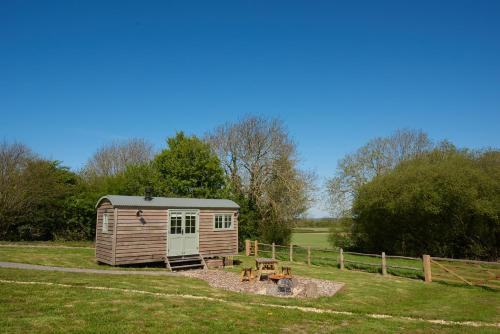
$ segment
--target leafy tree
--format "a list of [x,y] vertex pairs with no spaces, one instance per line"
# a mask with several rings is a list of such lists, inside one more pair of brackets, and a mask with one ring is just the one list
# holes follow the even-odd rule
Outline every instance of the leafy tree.
[[106,176],[95,176],[91,178],[79,178],[78,186],[73,194],[67,198],[65,202],[66,212],[66,220],[65,229],[58,232],[57,238],[72,239],[93,239],[95,232],[95,205],[98,199],[103,196],[109,194],[134,195],[143,195],[145,186],[155,187],[158,183],[158,176],[152,162],[133,165],[127,165],[123,171],[114,175]]
[[212,152],[209,145],[199,139],[195,136],[188,137],[182,132],[178,132],[175,137],[169,138],[167,141],[168,147],[161,152],[155,157],[154,162],[159,178],[156,188],[165,196],[193,197],[198,198],[215,198],[220,197],[225,185],[224,171],[221,167],[219,159]]
[[[78,176],[67,168],[60,165],[58,161],[45,160],[32,156],[22,163],[22,167],[10,171],[10,177],[15,177],[15,183],[11,190],[22,196],[16,196],[16,205],[2,208],[2,220],[0,232],[3,239],[14,240],[46,240],[54,238],[67,224],[66,219],[67,215],[65,205],[67,198],[75,192],[78,181]],[[9,189],[5,194],[8,195]]]
[[334,248],[337,247],[345,249],[351,249],[354,245],[352,235],[353,219],[349,217],[341,217],[343,218],[336,219],[334,223],[330,224],[330,228],[328,236],[328,241]]
[[500,151],[494,150],[479,152],[458,151],[452,147],[446,146],[412,160],[403,162],[391,172],[378,176],[360,188],[354,204],[354,215],[355,221],[353,234],[355,245],[360,250],[377,252],[384,251],[394,254],[402,254],[419,256],[425,253],[437,256],[494,259],[498,259],[500,255]]
[[390,136],[374,138],[355,152],[347,155],[339,161],[337,168],[336,175],[327,181],[326,185],[327,195],[327,206],[335,217],[350,216],[352,203],[359,188],[375,177],[389,172],[395,168],[400,162],[417,157],[433,148],[432,143],[424,132],[416,130],[405,130],[398,130]]

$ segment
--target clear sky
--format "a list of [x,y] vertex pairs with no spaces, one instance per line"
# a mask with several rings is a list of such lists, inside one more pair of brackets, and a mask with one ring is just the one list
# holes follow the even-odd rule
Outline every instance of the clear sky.
[[[11,1],[0,3],[0,137],[23,142],[44,157],[56,159],[75,169],[79,168],[98,147],[115,139],[140,136],[149,139],[160,149],[165,139],[179,129],[191,134],[201,135],[227,120],[235,120],[248,113],[282,118],[298,145],[303,167],[314,170],[319,175],[319,184],[334,173],[337,160],[374,137],[387,135],[399,128],[423,129],[434,139],[448,139],[462,147],[500,146],[500,1],[236,1],[58,1]],[[317,207],[311,213],[319,217],[323,214]]]

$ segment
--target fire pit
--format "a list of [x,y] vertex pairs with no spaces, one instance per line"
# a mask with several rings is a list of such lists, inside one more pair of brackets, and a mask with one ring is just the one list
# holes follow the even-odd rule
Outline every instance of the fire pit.
[[290,295],[293,293],[292,290],[293,286],[292,279],[290,278],[281,278],[277,283],[278,293],[284,295]]
[[[262,295],[276,296],[283,298],[289,298],[293,297],[300,298],[314,298],[324,296],[332,296],[344,287],[344,283],[335,282],[327,280],[323,280],[298,276],[293,276],[292,281],[291,294],[288,293],[290,285],[285,276],[285,281],[279,283],[281,278],[274,284],[271,280],[267,281],[258,281],[255,279],[249,282],[241,282],[240,275],[234,272],[228,272],[217,270],[192,270],[190,271],[181,271],[181,275],[189,277],[201,279],[207,281],[211,287],[224,289],[229,291],[250,293]],[[310,285],[314,285],[317,289],[311,289]],[[283,286],[278,291],[278,285]]]
[[284,278],[291,278],[291,276],[290,275],[280,274],[271,274],[273,275],[269,275],[268,278],[275,283],[278,283],[278,281]]

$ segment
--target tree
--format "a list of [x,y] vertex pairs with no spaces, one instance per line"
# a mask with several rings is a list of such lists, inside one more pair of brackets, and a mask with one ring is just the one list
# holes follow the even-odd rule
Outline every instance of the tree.
[[35,157],[28,147],[20,143],[9,143],[5,140],[0,143],[0,239],[4,239],[11,235],[17,221],[25,214],[26,202],[29,195],[29,190],[26,186],[26,182],[23,178],[23,170],[25,170],[30,160]]
[[240,219],[240,239],[251,237],[261,237],[266,241],[285,243],[289,240],[292,221],[306,211],[311,202],[312,175],[299,169],[296,154],[296,146],[290,138],[282,122],[276,119],[268,119],[250,116],[236,123],[227,123],[217,128],[205,137],[222,163],[229,181],[229,188],[233,197],[245,210],[241,210]]
[[161,152],[155,157],[154,164],[158,174],[159,178],[156,188],[162,195],[167,196],[191,197],[204,198],[215,198],[220,197],[224,189],[225,183],[224,172],[221,167],[219,159],[211,151],[209,145],[195,136],[188,137],[182,132],[178,132],[175,137],[166,139],[168,147]]
[[500,252],[500,151],[494,150],[479,152],[460,151],[448,146],[433,150],[414,159],[403,162],[392,171],[376,177],[358,190],[353,209],[355,223],[353,233],[355,247],[363,251],[376,252],[384,251],[396,254],[419,256],[426,253],[437,256],[494,259],[499,259]]
[[328,196],[327,205],[334,216],[349,216],[352,203],[359,188],[375,177],[386,173],[394,169],[400,162],[417,157],[433,148],[433,144],[424,132],[417,130],[398,130],[389,137],[381,137],[373,139],[353,153],[347,155],[339,161],[335,176],[328,180],[326,184],[327,198]]
[[66,201],[71,195],[75,193],[78,181],[78,176],[66,167],[61,165],[59,161],[55,161],[40,159],[29,160],[26,169],[22,172],[23,186],[27,191],[28,195],[25,199],[23,216],[15,223],[16,229],[12,231],[18,237],[23,240],[46,240],[53,239],[58,234],[63,235],[63,231],[67,224]]
[[82,173],[86,178],[99,177],[105,176],[104,177],[116,175],[124,172],[129,165],[134,165],[146,163],[152,160],[153,156],[153,145],[143,139],[137,138],[133,138],[122,141],[115,141],[98,149],[88,161],[85,166]]
[[62,165],[58,161],[44,160],[34,155],[28,147],[18,143],[10,144],[4,141],[0,146],[0,238],[11,240],[44,240],[51,239],[67,227],[66,201],[75,191],[78,180],[78,176]]
[[328,241],[333,248],[342,248],[346,250],[351,249],[354,247],[352,235],[352,230],[354,222],[352,218],[348,217],[342,217],[335,220],[330,226],[328,237]]

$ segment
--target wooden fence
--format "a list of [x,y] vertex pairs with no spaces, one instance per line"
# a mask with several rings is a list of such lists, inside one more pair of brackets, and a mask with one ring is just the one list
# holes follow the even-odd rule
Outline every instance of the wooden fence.
[[448,259],[424,255],[420,258],[388,255],[383,252],[379,254],[372,254],[342,251],[344,249],[327,249],[312,247],[303,247],[296,245],[290,245],[286,246],[261,243],[256,240],[245,240],[245,254],[249,256],[274,258],[282,261],[299,262],[310,265],[338,267],[342,270],[360,270],[379,273],[383,275],[393,275],[421,279],[427,282],[438,281],[446,283],[476,285],[491,288],[500,289],[500,262]]

